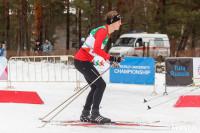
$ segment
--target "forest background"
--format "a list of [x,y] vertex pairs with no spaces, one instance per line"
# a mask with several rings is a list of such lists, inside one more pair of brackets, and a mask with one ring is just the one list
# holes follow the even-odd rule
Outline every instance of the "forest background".
[[[189,56],[193,57],[200,56],[200,0],[0,0],[0,43],[6,44],[7,56],[8,57],[15,55],[32,55],[34,46],[36,40],[40,40],[44,44],[45,38],[49,38],[54,47],[52,54],[70,54],[74,55],[76,52],[82,37],[87,37],[91,30],[97,27],[105,24],[104,16],[108,11],[115,10],[122,16],[122,25],[119,31],[115,32],[111,37],[106,48],[107,52],[110,48],[112,43],[114,43],[120,35],[130,32],[141,31],[149,33],[161,33],[166,34],[169,36],[171,47],[170,45],[171,52],[170,56],[174,57]],[[59,43],[62,43],[64,47],[54,46]],[[57,34],[63,32],[63,35]]]

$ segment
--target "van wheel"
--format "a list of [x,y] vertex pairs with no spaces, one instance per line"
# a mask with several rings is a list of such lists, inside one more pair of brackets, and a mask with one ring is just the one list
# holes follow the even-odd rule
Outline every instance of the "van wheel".
[[157,58],[157,62],[163,62],[164,60],[164,59],[160,54]]

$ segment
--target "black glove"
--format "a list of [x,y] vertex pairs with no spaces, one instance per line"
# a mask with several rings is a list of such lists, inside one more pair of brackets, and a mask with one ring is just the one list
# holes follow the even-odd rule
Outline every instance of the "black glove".
[[114,62],[119,63],[121,62],[121,57],[114,56],[110,56],[110,62]]
[[121,61],[121,57],[114,56],[110,56],[110,64],[114,67],[112,68],[116,69],[121,65],[119,64]]

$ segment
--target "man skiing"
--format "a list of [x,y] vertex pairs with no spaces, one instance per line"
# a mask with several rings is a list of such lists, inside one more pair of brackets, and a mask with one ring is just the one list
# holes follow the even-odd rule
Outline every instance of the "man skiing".
[[[91,31],[90,35],[89,35],[84,43],[77,53],[74,58],[74,64],[77,70],[83,74],[88,84],[92,83],[100,74],[99,73],[93,65],[92,61],[94,57],[99,56],[100,56],[105,59],[103,60],[109,61],[112,63],[119,63],[123,61],[123,57],[118,57],[112,56],[106,53],[104,50],[105,45],[106,45],[111,33],[112,33],[116,30],[120,30],[119,29],[121,25],[121,18],[119,14],[115,11],[110,11],[105,15],[105,19],[107,22],[107,24],[103,26],[97,28]],[[80,118],[81,121],[84,122],[100,123],[102,124],[111,122],[112,121],[108,118],[101,116],[99,112],[99,106],[101,102],[104,91],[106,87],[106,84],[102,77],[101,77],[93,83],[90,87],[91,87],[91,89],[86,99],[86,102]]]

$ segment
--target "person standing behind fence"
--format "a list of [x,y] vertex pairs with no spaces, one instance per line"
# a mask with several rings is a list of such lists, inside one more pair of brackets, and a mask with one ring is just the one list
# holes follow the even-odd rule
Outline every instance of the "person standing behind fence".
[[0,44],[0,56],[3,56],[4,54],[4,48],[2,44]]
[[85,41],[85,40],[84,36],[82,39],[81,37],[81,43],[80,41],[79,50],[81,48]]
[[51,50],[52,52],[52,47],[50,42],[49,39],[46,39],[44,44],[43,45],[43,54],[46,56],[50,55]]
[[42,47],[39,40],[36,40],[36,44],[34,48],[34,53],[37,54],[41,51],[42,51]]

